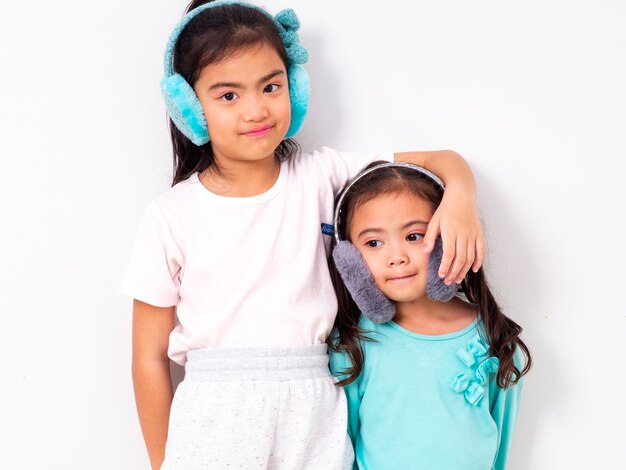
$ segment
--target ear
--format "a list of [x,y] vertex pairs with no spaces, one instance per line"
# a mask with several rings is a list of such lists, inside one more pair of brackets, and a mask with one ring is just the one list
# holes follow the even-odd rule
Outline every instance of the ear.
[[430,299],[443,302],[451,300],[456,294],[458,290],[458,285],[454,283],[447,285],[444,282],[439,276],[438,271],[442,260],[443,254],[442,241],[440,236],[436,241],[433,249],[429,256],[428,262],[427,285],[427,294]]
[[395,305],[378,289],[370,272],[360,253],[352,243],[346,240],[338,242],[333,251],[333,259],[340,275],[345,285],[362,314],[375,323],[384,323],[390,321],[395,315]]

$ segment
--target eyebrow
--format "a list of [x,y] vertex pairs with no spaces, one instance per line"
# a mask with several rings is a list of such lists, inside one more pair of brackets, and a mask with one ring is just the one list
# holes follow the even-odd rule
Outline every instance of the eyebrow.
[[[215,89],[224,87],[227,88],[243,88],[242,84],[235,82],[218,82],[211,85],[208,89],[209,92]],[[269,80],[281,74],[285,74],[284,70],[278,70],[278,69],[271,72],[264,76],[259,79],[257,83],[260,84]]]
[[[370,234],[368,233],[376,234],[381,233],[385,231],[383,228],[373,227],[368,228],[364,229],[357,235],[357,239],[362,237],[365,234]],[[406,229],[414,225],[428,225],[428,221],[416,220],[411,220],[399,228],[402,230]]]

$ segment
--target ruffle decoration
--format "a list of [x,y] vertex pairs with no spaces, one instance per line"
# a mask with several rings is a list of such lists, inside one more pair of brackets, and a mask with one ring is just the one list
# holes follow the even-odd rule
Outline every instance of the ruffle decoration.
[[487,354],[488,350],[488,346],[482,339],[478,334],[471,339],[470,339],[466,348],[462,348],[457,351],[456,355],[462,363],[468,367],[470,367]]
[[497,357],[487,357],[489,350],[489,345],[477,334],[469,340],[467,346],[459,349],[456,353],[456,357],[467,367],[471,368],[476,365],[473,376],[472,377],[464,373],[460,373],[456,375],[450,385],[450,387],[455,393],[462,394],[467,402],[473,406],[477,406],[480,402],[485,394],[485,388],[483,387],[491,374],[497,372],[499,365],[499,361]]
[[481,385],[486,383],[490,375],[497,372],[499,367],[499,359],[496,357],[490,357],[490,358],[482,362],[478,367],[476,371],[476,376],[477,380]]

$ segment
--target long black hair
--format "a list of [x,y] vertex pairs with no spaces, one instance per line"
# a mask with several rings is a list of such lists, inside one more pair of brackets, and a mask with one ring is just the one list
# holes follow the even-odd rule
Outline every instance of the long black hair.
[[[180,74],[193,87],[204,67],[222,60],[237,51],[261,44],[265,44],[275,49],[287,69],[287,57],[284,44],[272,19],[258,9],[238,4],[227,4],[207,9],[196,16],[185,26],[178,39],[174,50],[173,67],[175,72]],[[210,167],[218,170],[210,141],[203,145],[197,146],[181,133],[170,118],[169,126],[173,152],[173,167],[174,173],[172,185],[184,180],[194,173],[203,171]],[[300,147],[293,139],[284,139],[276,149],[274,154],[278,161],[284,161],[298,155]],[[186,13],[204,4],[212,2],[204,0],[193,0],[186,9]]]
[[[497,385],[504,389],[513,384],[529,371],[532,361],[530,351],[520,337],[522,328],[502,312],[491,291],[482,268],[476,273],[470,270],[461,284],[461,291],[467,301],[477,309],[485,327],[487,338],[485,338],[491,349],[491,355],[497,357],[500,364],[497,375]],[[341,238],[348,240],[350,222],[356,209],[366,202],[380,195],[389,194],[410,193],[430,203],[433,213],[441,201],[443,194],[440,188],[428,178],[415,170],[399,167],[385,167],[376,170],[362,177],[350,189],[343,201],[343,223],[335,229],[340,231]],[[347,290],[331,258],[330,263],[331,275],[338,299],[339,308],[335,323],[336,334],[329,339],[329,345],[333,350],[346,353],[352,365],[345,372],[346,378],[337,384],[343,386],[353,382],[361,374],[364,358],[362,342],[371,340],[359,325],[360,311]],[[514,354],[517,347],[524,356],[524,365],[520,370],[514,362]],[[366,169],[375,166],[383,162],[372,162]]]

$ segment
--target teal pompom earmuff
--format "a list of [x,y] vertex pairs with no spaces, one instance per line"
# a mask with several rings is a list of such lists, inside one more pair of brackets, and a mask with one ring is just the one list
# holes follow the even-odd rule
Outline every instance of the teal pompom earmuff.
[[288,60],[287,69],[291,107],[291,123],[285,138],[294,136],[301,128],[306,116],[310,91],[310,86],[308,74],[302,66],[308,59],[308,52],[299,42],[297,31],[300,27],[300,23],[295,13],[292,9],[283,10],[273,17],[265,10],[249,3],[227,0],[219,0],[199,6],[184,16],[174,29],[167,43],[164,61],[165,74],[161,82],[161,89],[168,113],[170,117],[178,129],[197,146],[205,144],[210,140],[206,119],[201,105],[191,85],[179,74],[173,71],[173,57],[176,43],[185,26],[196,16],[207,9],[234,4],[256,9],[266,15],[273,20],[276,26],[285,46]]

